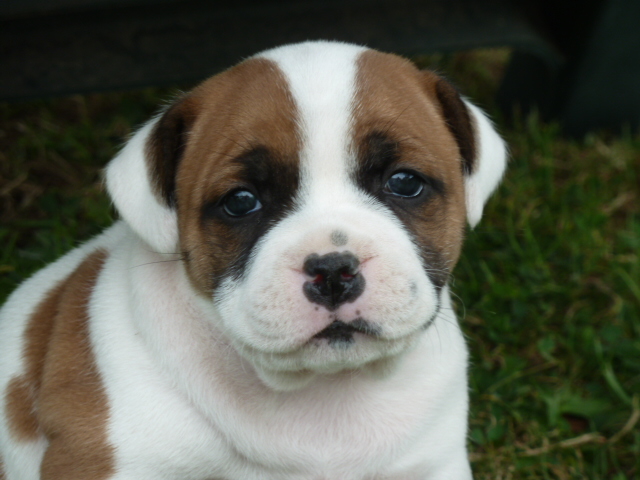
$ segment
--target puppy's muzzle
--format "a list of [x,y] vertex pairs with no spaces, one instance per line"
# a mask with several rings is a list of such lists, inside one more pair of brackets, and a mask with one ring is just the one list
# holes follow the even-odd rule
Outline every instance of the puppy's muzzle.
[[332,311],[336,310],[342,304],[355,301],[362,293],[365,287],[365,279],[358,269],[360,265],[358,258],[350,252],[333,252],[323,255],[311,254],[304,260],[303,271],[313,279],[304,283],[303,290],[308,300],[323,306]]

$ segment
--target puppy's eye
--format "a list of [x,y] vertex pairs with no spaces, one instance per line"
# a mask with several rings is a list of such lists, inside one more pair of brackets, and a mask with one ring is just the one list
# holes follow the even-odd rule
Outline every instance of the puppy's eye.
[[223,207],[225,212],[229,215],[235,217],[243,216],[261,209],[262,205],[256,196],[251,192],[247,190],[235,190],[226,196],[223,201]]
[[419,176],[407,171],[399,171],[392,175],[385,184],[383,191],[400,197],[410,198],[419,196],[418,195],[423,191],[425,184],[423,180]]

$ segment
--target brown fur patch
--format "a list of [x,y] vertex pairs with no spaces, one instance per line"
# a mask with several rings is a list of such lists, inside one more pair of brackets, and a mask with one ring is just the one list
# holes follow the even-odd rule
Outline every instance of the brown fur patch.
[[[441,78],[436,78],[435,83],[435,93],[440,103],[442,113],[445,119],[447,126],[455,138],[458,145],[462,162],[463,171],[466,175],[470,175],[474,170],[477,152],[476,151],[475,129],[474,124],[467,108],[461,98],[457,90],[448,82]],[[430,77],[436,77],[430,72],[425,72],[425,76]],[[428,86],[434,85],[432,81],[427,81]]]
[[175,193],[177,168],[181,160],[191,127],[197,117],[199,106],[196,98],[185,96],[173,104],[163,115],[155,126],[147,142],[145,154],[154,192],[160,201],[171,207],[175,207],[176,202]]
[[[165,176],[155,180],[165,198],[169,198],[168,190],[173,181],[178,212],[181,247],[189,275],[195,286],[203,292],[211,292],[221,276],[234,269],[240,271],[244,260],[255,242],[289,205],[292,200],[291,192],[297,190],[300,141],[297,132],[297,111],[283,74],[273,62],[265,59],[250,59],[206,81],[169,109],[148,143],[156,154],[164,149],[176,159],[172,167],[163,166],[155,168],[156,175]],[[247,188],[254,189],[264,208],[249,226],[240,220],[227,218],[220,208],[220,202],[230,191]]]
[[360,175],[366,175],[372,155],[393,156],[391,171],[383,173],[385,179],[395,171],[406,169],[413,170],[442,183],[443,191],[422,203],[411,206],[409,202],[402,203],[402,199],[390,205],[412,234],[416,243],[421,247],[426,265],[441,272],[444,277],[452,270],[459,256],[465,225],[464,181],[460,161],[460,147],[447,125],[448,118],[444,114],[437,92],[437,84],[444,80],[432,73],[419,71],[408,61],[396,56],[368,50],[358,60],[357,89],[354,120],[354,140],[360,161]]
[[0,480],[5,480],[6,477],[5,476],[3,465],[0,461]]
[[107,256],[106,252],[99,250],[88,256],[70,276],[51,291],[35,310],[25,333],[24,357],[26,364],[25,374],[10,381],[7,394],[7,413],[11,432],[17,441],[35,440],[44,435],[49,442],[41,468],[41,479],[106,479],[113,473],[113,447],[108,444],[106,426],[109,412],[108,401],[91,349],[88,328],[88,303],[98,275]]

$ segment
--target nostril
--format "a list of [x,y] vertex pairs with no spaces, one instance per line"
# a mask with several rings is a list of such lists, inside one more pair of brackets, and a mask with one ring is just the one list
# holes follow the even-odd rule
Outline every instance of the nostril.
[[348,280],[347,281],[352,279],[355,278],[355,275],[345,271],[342,271],[340,274],[341,279],[346,280]]
[[325,278],[324,275],[320,274],[316,274],[314,278],[311,281],[312,283],[317,284],[324,282]]

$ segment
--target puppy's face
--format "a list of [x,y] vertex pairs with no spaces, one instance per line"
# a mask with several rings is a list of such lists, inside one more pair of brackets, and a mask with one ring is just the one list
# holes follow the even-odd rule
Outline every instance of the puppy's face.
[[475,120],[454,89],[436,75],[419,71],[399,57],[339,44],[305,44],[273,50],[211,78],[169,109],[154,127],[147,141],[147,163],[156,196],[171,210],[177,212],[178,239],[187,272],[195,289],[212,301],[222,328],[238,351],[252,363],[264,381],[277,388],[288,388],[317,373],[330,373],[392,358],[409,349],[433,322],[440,308],[440,296],[459,255],[465,223],[465,179],[475,167]]

